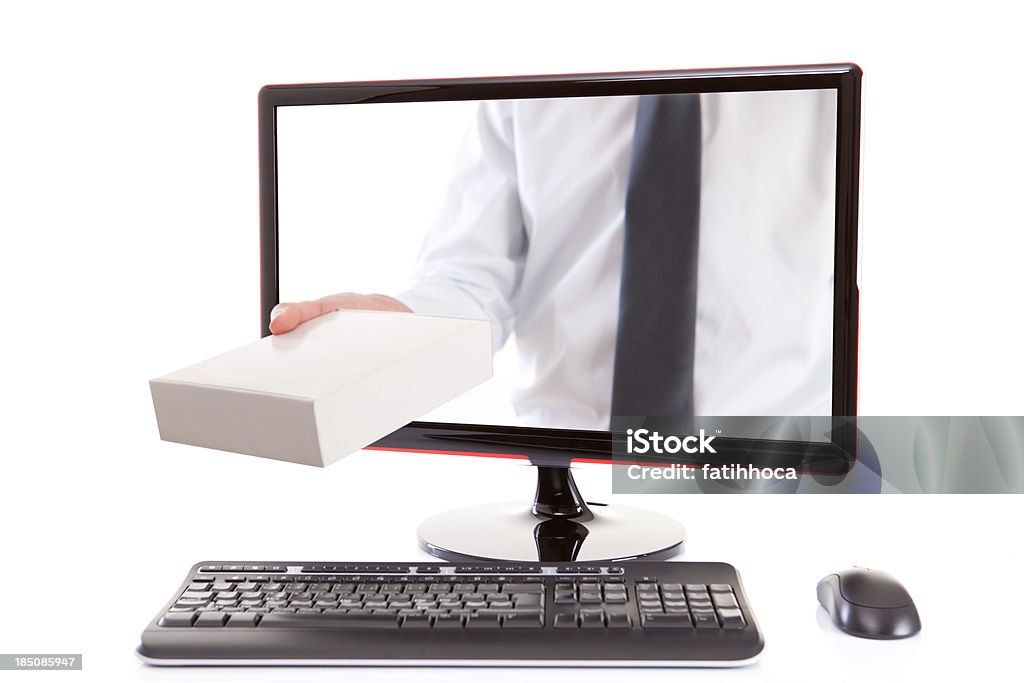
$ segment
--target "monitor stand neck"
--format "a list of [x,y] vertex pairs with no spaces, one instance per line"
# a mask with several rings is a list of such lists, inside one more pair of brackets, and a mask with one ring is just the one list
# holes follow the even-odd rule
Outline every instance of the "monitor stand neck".
[[578,490],[569,467],[558,467],[543,465],[535,465],[537,472],[537,484],[532,513],[539,519],[533,533],[539,559],[544,561],[567,562],[576,560],[584,542],[589,533],[584,523],[594,520],[594,516]]
[[532,512],[540,518],[550,520],[572,520],[580,524],[593,520],[594,516],[579,491],[569,468],[540,465],[536,465],[537,475],[537,485]]

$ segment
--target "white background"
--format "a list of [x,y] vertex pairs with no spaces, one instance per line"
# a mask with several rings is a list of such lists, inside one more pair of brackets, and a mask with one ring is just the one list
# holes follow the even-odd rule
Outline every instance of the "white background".
[[[86,672],[30,676],[40,680],[350,679],[449,680],[449,671],[191,672],[142,669],[131,654],[139,633],[194,561],[202,559],[408,560],[416,558],[414,524],[430,512],[460,503],[530,495],[529,471],[501,461],[362,453],[324,471],[164,444],[158,441],[145,380],[253,339],[258,335],[256,92],[267,83],[855,61],[865,69],[862,219],[861,414],[1023,414],[1020,298],[1024,288],[1020,202],[1022,143],[1018,21],[1002,14],[1005,3],[820,3],[633,3],[373,3],[372,9],[338,3],[4,3],[0,12],[0,255],[2,382],[0,500],[0,652],[85,652]],[[1012,580],[1023,570],[1015,522],[1024,510],[1020,497],[701,497],[631,500],[672,513],[690,527],[687,559],[732,561],[741,571],[769,644],[758,668],[688,676],[748,680],[1015,678],[1022,597]],[[857,563],[885,568],[904,580],[916,599],[926,626],[919,639],[898,644],[855,641],[818,624],[813,585],[824,574]],[[581,470],[579,479],[591,497],[606,497],[610,473],[599,467]],[[361,505],[378,490],[394,492],[394,513],[369,516]],[[524,672],[464,672],[464,680],[518,680]],[[610,679],[624,674],[574,672],[568,679]],[[651,679],[676,679],[678,672],[650,672]]]

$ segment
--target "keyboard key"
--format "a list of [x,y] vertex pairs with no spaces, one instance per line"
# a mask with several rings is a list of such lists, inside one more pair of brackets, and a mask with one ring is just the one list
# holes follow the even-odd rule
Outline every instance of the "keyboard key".
[[540,612],[534,613],[525,613],[518,611],[508,614],[506,614],[502,617],[503,627],[510,629],[528,629],[543,628],[544,618]]
[[434,617],[434,628],[439,629],[462,629],[462,615],[444,614],[439,614]]
[[184,607],[188,606],[197,607],[205,605],[209,602],[208,599],[183,597],[177,600],[175,604],[176,607]]
[[689,615],[681,614],[644,614],[642,617],[642,628],[649,630],[676,629],[689,629],[693,627]]
[[629,615],[624,613],[607,613],[607,629],[620,630],[629,629],[633,626]]
[[230,628],[254,628],[262,616],[260,614],[249,612],[244,613],[237,613],[231,614],[227,622],[226,626]]
[[181,599],[198,600],[206,601],[213,597],[213,593],[209,591],[198,592],[185,590]]
[[196,616],[195,612],[175,612],[166,614],[158,621],[158,625],[164,627],[191,627]]
[[578,626],[576,616],[574,613],[564,612],[556,613],[553,623],[553,627],[556,629],[576,629]]
[[402,621],[402,628],[421,629],[425,629],[430,628],[432,624],[432,620],[430,616],[425,614],[419,614],[417,615],[406,615]]
[[713,601],[717,608],[737,608],[738,604],[735,597],[732,593],[712,593]]
[[500,628],[501,624],[499,615],[493,615],[476,613],[468,616],[465,622],[465,628],[470,629],[495,629]]
[[745,621],[740,610],[727,608],[718,610],[718,614],[721,619],[722,628],[726,630],[742,630],[745,626]]
[[604,628],[604,614],[603,610],[597,609],[581,609],[579,614],[580,618],[580,627],[585,629],[590,628]]
[[397,629],[399,625],[397,614],[389,613],[352,612],[345,614],[321,614],[318,610],[314,613],[308,613],[301,610],[293,614],[274,612],[263,617],[257,625],[261,628],[354,628],[377,629]]
[[575,598],[572,593],[556,593],[554,601],[555,605],[562,604],[575,604]]
[[528,594],[544,594],[545,588],[543,584],[539,583],[509,583],[503,585],[501,588],[501,592],[505,593]]
[[223,613],[210,611],[200,614],[193,623],[194,626],[199,627],[222,627],[228,619],[229,615]]
[[719,629],[719,624],[714,613],[698,613],[694,612],[693,617],[694,623],[697,629]]

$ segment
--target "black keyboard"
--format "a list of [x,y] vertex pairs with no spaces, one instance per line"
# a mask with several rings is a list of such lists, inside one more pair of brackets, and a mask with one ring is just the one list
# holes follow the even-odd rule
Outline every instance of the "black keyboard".
[[609,564],[498,564],[438,563],[394,564],[270,562],[237,563],[206,562],[195,565],[173,597],[144,631],[138,653],[147,663],[171,665],[255,664],[586,666],[736,666],[752,662],[764,644],[734,567],[727,564],[690,562],[628,562]]

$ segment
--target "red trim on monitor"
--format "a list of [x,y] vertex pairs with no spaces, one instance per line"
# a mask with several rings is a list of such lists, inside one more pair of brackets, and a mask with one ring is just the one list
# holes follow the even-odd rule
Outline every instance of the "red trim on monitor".
[[[371,451],[380,451],[402,453],[414,453],[493,458],[529,460],[528,456],[520,454],[508,454],[441,450],[402,448],[395,448],[372,446],[367,446],[362,450]],[[613,465],[636,465],[646,467],[671,467],[673,463],[617,460],[613,459],[579,458],[573,456],[570,462],[575,463],[608,464]],[[812,472],[797,469],[796,474],[803,476],[808,475],[817,476],[845,476],[846,473],[820,473],[816,475]],[[701,469],[703,465],[674,463],[685,469]],[[720,464],[716,466],[725,468],[726,464]]]
[[[364,450],[395,452],[418,453],[463,456],[529,460],[528,456],[520,454],[513,454],[491,453],[477,451],[473,452],[460,451],[381,447],[373,446],[367,446]],[[622,463],[609,459],[572,457],[572,462],[600,464],[640,464],[638,463]]]

